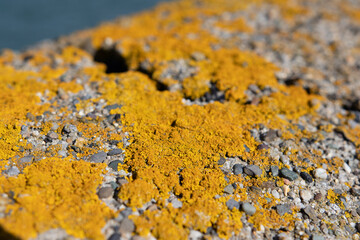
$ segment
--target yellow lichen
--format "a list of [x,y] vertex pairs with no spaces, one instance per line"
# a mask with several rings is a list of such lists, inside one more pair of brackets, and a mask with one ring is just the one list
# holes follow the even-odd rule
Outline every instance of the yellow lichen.
[[5,230],[21,238],[26,239],[30,237],[35,237],[37,233],[54,228],[63,228],[71,235],[81,238],[103,239],[100,229],[104,226],[106,219],[113,217],[113,212],[100,202],[96,193],[97,186],[101,183],[102,179],[101,174],[105,166],[101,164],[97,165],[92,164],[81,161],[72,161],[68,159],[48,158],[33,164],[25,168],[22,174],[15,178],[0,177],[1,192],[13,195],[14,203],[7,206],[8,215],[4,218],[0,219],[0,223]]

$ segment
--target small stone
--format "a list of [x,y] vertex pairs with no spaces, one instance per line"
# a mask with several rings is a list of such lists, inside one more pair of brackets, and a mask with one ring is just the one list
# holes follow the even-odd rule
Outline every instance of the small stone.
[[204,235],[200,232],[195,230],[191,230],[189,236],[189,240],[201,240],[203,236]]
[[289,233],[283,232],[279,234],[278,234],[276,239],[281,240],[293,240],[293,239],[290,235]]
[[262,171],[258,166],[254,165],[249,165],[244,168],[244,172],[248,175],[253,177],[257,176],[255,177],[260,177],[262,173]]
[[273,177],[277,177],[279,174],[279,167],[274,165],[270,167],[270,170]]
[[26,115],[26,118],[30,120],[31,121],[35,121],[35,117],[32,113],[28,112]]
[[75,146],[79,148],[82,148],[83,147],[86,140],[84,138],[80,137],[76,139],[74,145]]
[[235,175],[239,175],[243,173],[243,168],[244,166],[240,164],[235,164],[233,167],[233,172]]
[[54,132],[49,132],[47,135],[48,138],[53,139],[58,139],[58,134]]
[[124,178],[119,178],[118,177],[117,182],[120,186],[127,184],[129,182]]
[[15,166],[11,166],[7,171],[6,169],[6,174],[9,176],[16,176],[20,173],[19,169]]
[[272,129],[268,129],[270,130],[265,134],[261,136],[263,141],[270,142],[272,142],[277,136],[277,131]]
[[111,235],[108,239],[109,240],[121,240],[121,235],[119,233],[115,233]]
[[355,227],[358,233],[360,233],[360,223],[356,223]]
[[291,181],[287,180],[289,179],[284,178],[283,181],[285,185],[291,185]]
[[260,150],[265,149],[269,149],[269,146],[267,144],[263,143],[259,145],[258,144],[257,149]]
[[323,236],[314,234],[314,236],[313,234],[311,239],[314,240],[325,240],[325,238]]
[[175,198],[175,199],[171,201],[171,203],[174,209],[175,208],[181,208],[183,204],[181,201]]
[[311,206],[308,206],[304,208],[303,211],[309,218],[315,221],[316,219],[317,221],[317,217],[316,214],[314,210]]
[[114,149],[110,151],[106,154],[109,156],[113,156],[117,155],[122,154],[123,151],[120,149]]
[[250,152],[250,150],[248,146],[244,144],[243,146],[244,146],[246,152]]
[[354,196],[360,196],[360,187],[356,186],[354,187],[352,187],[351,190],[351,194]]
[[272,193],[273,197],[279,199],[280,197],[280,195],[277,190],[272,190],[271,195]]
[[287,196],[289,195],[287,194],[291,191],[290,190],[289,186],[285,185],[282,187],[284,195]]
[[312,183],[313,181],[313,177],[312,179],[311,175],[306,172],[301,172],[300,175],[302,179],[303,179],[308,183]]
[[226,159],[224,157],[220,156],[220,159],[218,161],[218,165],[223,165],[226,161]]
[[314,170],[314,177],[318,179],[326,180],[327,178],[327,173],[325,169],[321,168],[318,168]]
[[99,152],[91,156],[89,160],[91,161],[89,162],[97,163],[101,163],[106,159],[107,155],[105,152],[101,151],[102,152]]
[[153,211],[159,210],[158,206],[155,204],[151,204],[150,206],[146,208],[146,210]]
[[344,162],[343,167],[346,173],[350,174],[352,170],[348,164]]
[[113,105],[108,105],[105,107],[103,108],[110,112],[111,110],[118,109],[122,107],[122,105],[116,104],[111,104]]
[[58,153],[59,156],[63,157],[67,157],[67,152],[63,150],[59,150]]
[[120,212],[120,213],[124,218],[126,218],[132,213],[132,209],[131,208],[127,208]]
[[271,189],[274,189],[276,186],[274,182],[269,180],[270,181],[264,181],[261,185],[262,189],[263,188],[269,189],[267,188]]
[[276,210],[279,215],[282,216],[286,213],[291,213],[291,209],[289,204],[279,204],[277,205],[276,206]]
[[202,61],[206,59],[206,56],[201,52],[194,52],[191,54],[191,58],[195,60],[196,61]]
[[227,185],[224,189],[224,192],[228,194],[233,194],[234,190],[234,188],[232,184]]
[[122,233],[131,233],[135,230],[135,226],[132,220],[131,220],[127,218],[125,218],[120,224],[119,228],[119,232]]
[[357,214],[360,215],[360,207],[356,209]]
[[303,201],[307,201],[311,200],[313,196],[312,195],[311,191],[307,190],[300,190],[300,196]]
[[111,162],[107,165],[115,171],[118,171],[118,165],[123,163],[119,160],[115,160]]
[[251,216],[255,214],[256,210],[256,208],[252,205],[249,203],[243,203],[242,205],[242,209],[246,214]]
[[68,134],[73,132],[76,133],[77,131],[77,127],[75,125],[69,124],[65,124],[65,125],[62,130],[62,133],[64,133]]
[[316,193],[314,197],[314,200],[319,201],[321,201],[322,197],[322,194],[320,193]]
[[103,187],[99,189],[98,194],[98,195],[100,199],[109,198],[113,196],[114,191],[112,187]]
[[24,157],[23,157],[19,159],[19,163],[24,164],[33,162],[33,161],[35,157],[33,155],[29,155]]
[[292,181],[296,180],[298,178],[298,174],[296,174],[296,173],[292,171],[287,168],[282,168],[280,171],[280,176],[289,180]]
[[226,206],[227,206],[229,210],[233,210],[235,207],[235,209],[239,209],[240,207],[240,203],[234,200],[234,199],[230,199],[226,202]]
[[115,190],[120,186],[115,182],[113,181],[109,183],[113,189],[114,190]]

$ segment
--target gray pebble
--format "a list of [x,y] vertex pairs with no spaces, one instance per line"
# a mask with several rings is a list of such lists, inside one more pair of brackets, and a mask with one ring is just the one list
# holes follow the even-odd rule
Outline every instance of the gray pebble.
[[233,167],[233,173],[236,175],[242,174],[243,172],[243,165],[239,164],[235,164]]
[[280,176],[289,180],[292,181],[296,180],[299,176],[294,172],[290,170],[287,168],[282,168],[280,171]]
[[255,214],[256,210],[256,208],[252,205],[249,203],[243,203],[242,205],[242,209],[246,214],[251,216]]
[[354,196],[360,196],[360,187],[352,187],[351,190],[351,194]]
[[225,158],[221,156],[219,160],[218,161],[218,165],[223,165],[226,161],[226,159]]
[[240,203],[234,200],[234,199],[230,199],[226,202],[226,206],[227,206],[229,210],[233,210],[235,207],[235,209],[239,209],[240,207]]
[[316,219],[317,221],[317,217],[316,214],[314,210],[311,206],[308,206],[304,208],[303,211],[309,218],[315,221]]
[[112,110],[117,109],[122,107],[122,105],[116,104],[111,104],[113,105],[108,105],[105,107],[103,108],[110,112]]
[[123,163],[119,160],[115,160],[111,162],[107,165],[115,171],[118,171],[118,165]]
[[267,144],[263,143],[257,146],[257,148],[258,150],[269,149],[269,146]]
[[276,206],[276,210],[279,215],[282,216],[286,213],[291,213],[291,209],[289,204],[279,204],[277,205]]
[[126,218],[120,223],[119,232],[124,233],[132,233],[135,229],[135,225],[134,225],[133,221],[127,218]]
[[54,132],[49,132],[47,135],[48,138],[53,139],[58,139],[58,134]]
[[114,190],[115,190],[120,186],[115,182],[113,181],[109,183],[113,189]]
[[30,155],[23,157],[19,159],[19,163],[23,164],[27,163],[31,163],[34,159],[34,156],[33,155]]
[[89,162],[100,163],[101,163],[106,159],[107,155],[105,152],[101,151],[102,152],[99,152],[91,156],[89,160],[91,161]]
[[109,240],[121,240],[121,235],[119,233],[115,233],[111,235],[108,239]]
[[112,187],[103,187],[99,189],[98,194],[98,195],[100,199],[109,198],[113,196],[114,191]]
[[16,176],[20,173],[19,169],[15,166],[10,167],[7,171],[6,169],[6,174],[9,176]]
[[181,208],[183,204],[180,200],[176,199],[175,199],[171,201],[171,203],[174,209],[175,208]]
[[279,167],[274,165],[270,167],[270,171],[271,171],[273,177],[277,177],[279,174]]
[[228,194],[232,194],[234,192],[234,188],[232,184],[227,185],[224,189],[224,192]]
[[123,151],[120,149],[114,149],[110,151],[106,154],[109,156],[113,156],[121,154]]
[[131,208],[127,208],[120,212],[120,213],[124,218],[126,218],[132,213],[132,209]]
[[258,166],[254,165],[249,165],[244,168],[244,172],[248,175],[254,177],[256,176],[257,177],[261,176],[262,172],[262,171]]
[[58,153],[58,155],[62,157],[66,157],[67,156],[67,152],[63,150],[59,150]]
[[272,129],[268,129],[270,130],[268,131],[264,134],[263,134],[259,137],[261,137],[261,140],[268,142],[272,142],[277,136],[277,131]]
[[64,133],[68,134],[73,132],[76,133],[77,131],[77,127],[75,125],[69,124],[65,124],[65,125],[62,130],[62,133]]

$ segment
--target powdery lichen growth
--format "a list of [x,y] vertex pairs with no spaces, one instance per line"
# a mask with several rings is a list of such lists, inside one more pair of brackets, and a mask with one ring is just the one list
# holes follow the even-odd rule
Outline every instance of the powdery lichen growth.
[[[101,150],[108,151],[104,142],[113,141],[125,152],[125,161],[117,168],[125,173],[127,183],[117,187],[116,200],[135,210],[151,202],[156,204],[156,209],[145,209],[141,214],[129,216],[135,224],[135,232],[143,237],[150,234],[159,239],[185,239],[192,229],[205,233],[209,227],[215,229],[219,237],[227,239],[242,232],[243,216],[258,230],[264,228],[294,230],[300,208],[292,207],[281,216],[275,209],[280,200],[271,194],[248,190],[263,188],[268,182],[276,182],[277,187],[285,187],[292,183],[269,172],[272,165],[284,168],[295,167],[308,174],[317,167],[327,166],[328,171],[336,172],[345,162],[340,158],[325,159],[322,152],[308,148],[300,149],[291,146],[300,145],[303,138],[311,138],[315,143],[323,140],[322,132],[332,132],[335,128],[331,123],[311,132],[300,127],[303,116],[315,123],[321,118],[317,111],[322,98],[303,88],[301,80],[297,85],[281,84],[275,75],[279,68],[254,53],[240,50],[235,34],[250,33],[254,30],[243,18],[227,19],[223,12],[242,11],[251,5],[272,4],[278,7],[290,25],[296,15],[305,15],[309,12],[294,1],[271,0],[257,1],[185,0],[161,5],[155,9],[118,22],[108,23],[75,36],[79,39],[86,38],[91,44],[90,51],[115,51],[126,64],[126,73],[109,73],[104,64],[94,62],[91,55],[79,47],[65,44],[60,50],[48,49],[30,50],[20,55],[6,50],[0,58],[0,88],[6,90],[0,97],[0,170],[16,165],[23,171],[17,176],[0,178],[0,192],[7,194],[5,217],[0,218],[0,224],[7,231],[23,239],[27,239],[52,228],[62,228],[70,235],[80,238],[103,239],[101,231],[107,220],[115,217],[115,213],[98,199],[96,191],[102,180],[106,164],[88,162],[89,156]],[[62,140],[65,125],[70,124],[81,133],[81,139],[67,138],[69,157],[60,157],[61,144],[55,144],[45,149],[37,149],[21,135],[21,129],[30,119],[33,123],[33,127],[43,135],[53,134],[53,141]],[[252,131],[261,127],[277,130],[282,141],[292,142],[280,149],[290,159],[282,162],[253,136]],[[233,158],[258,167],[261,173],[256,176],[236,175],[224,171],[218,163],[220,157]],[[230,199],[251,203],[257,211],[251,216],[237,209],[230,210],[226,203]],[[359,127],[351,130],[344,126],[340,131],[354,142],[359,153]],[[47,111],[57,112],[54,122],[38,122],[30,116],[43,114]],[[98,108],[115,118],[116,125],[104,124],[104,119],[94,114]],[[21,165],[18,161],[26,152],[33,154],[37,162]],[[340,204],[339,196],[330,189],[326,197],[330,202]],[[64,99],[79,93],[74,106],[61,104]],[[248,89],[265,93],[256,99],[249,99]],[[222,95],[214,100],[202,101],[214,90]],[[11,66],[17,58],[26,62],[20,70]],[[168,201],[172,195],[182,202],[180,209]],[[236,187],[231,194],[225,193],[224,188],[231,183]],[[90,98],[80,94],[88,88],[95,93]],[[109,106],[122,106],[104,111],[105,103]],[[129,137],[129,144],[120,144],[125,137]],[[225,32],[226,39],[219,37],[219,32]]]

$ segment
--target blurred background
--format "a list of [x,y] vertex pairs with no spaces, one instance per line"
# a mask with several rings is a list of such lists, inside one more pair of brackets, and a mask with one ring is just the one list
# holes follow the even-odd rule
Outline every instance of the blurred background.
[[169,0],[60,0],[16,0],[12,1],[8,0],[0,0],[0,49],[7,48],[17,50],[21,50],[42,40],[51,38],[55,38],[61,35],[65,35],[75,31],[95,26],[104,21],[112,20],[120,15],[130,14],[150,8],[161,2]]

